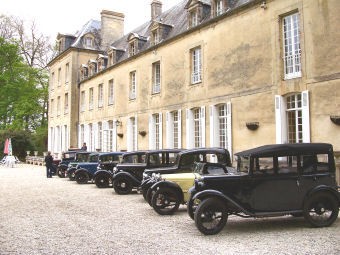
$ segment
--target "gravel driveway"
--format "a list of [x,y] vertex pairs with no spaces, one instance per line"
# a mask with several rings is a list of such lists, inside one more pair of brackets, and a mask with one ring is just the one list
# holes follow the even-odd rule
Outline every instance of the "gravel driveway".
[[0,167],[0,254],[123,254],[272,254],[340,254],[340,218],[331,227],[318,229],[309,227],[307,223],[301,218],[287,217],[260,219],[244,219],[237,217],[230,217],[225,228],[219,234],[212,236],[205,236],[198,231],[186,212],[186,206],[181,206],[179,212],[172,216],[159,216],[153,210],[143,199],[140,194],[120,195],[115,194],[112,189],[99,189],[93,184],[80,185],[67,179],[61,179],[55,176],[49,180],[45,176],[45,167],[23,164],[12,168]]

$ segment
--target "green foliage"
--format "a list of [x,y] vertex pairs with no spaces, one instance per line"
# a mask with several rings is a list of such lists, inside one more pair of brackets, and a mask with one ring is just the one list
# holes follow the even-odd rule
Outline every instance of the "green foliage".
[[0,130],[0,145],[1,155],[3,154],[5,141],[7,138],[11,138],[12,148],[12,154],[16,156],[22,161],[24,160],[26,155],[26,151],[31,151],[35,150],[35,146],[32,144],[31,137],[31,133],[27,131],[19,130],[14,131],[12,130]]

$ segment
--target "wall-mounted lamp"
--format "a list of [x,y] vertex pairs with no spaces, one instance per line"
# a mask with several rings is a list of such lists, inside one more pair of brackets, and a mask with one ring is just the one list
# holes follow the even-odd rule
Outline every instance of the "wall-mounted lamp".
[[331,121],[336,125],[340,125],[340,115],[331,115],[330,118]]
[[248,129],[253,131],[257,130],[259,126],[259,122],[248,122],[247,121],[246,126]]
[[267,9],[266,1],[263,1],[260,6],[261,8],[265,10],[266,9]]

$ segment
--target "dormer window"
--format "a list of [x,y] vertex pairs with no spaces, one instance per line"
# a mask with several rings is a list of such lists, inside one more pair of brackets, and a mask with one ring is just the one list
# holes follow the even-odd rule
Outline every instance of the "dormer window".
[[[189,0],[185,8],[188,9],[188,16],[189,28],[195,27],[196,26],[200,24],[203,20],[211,15],[211,8],[210,1]],[[216,0],[211,0],[214,1]]]
[[97,71],[97,62],[94,60],[90,60],[88,64],[89,76],[90,76],[94,75]]
[[190,27],[193,27],[198,25],[198,14],[197,10],[194,10],[190,12]]
[[97,72],[99,72],[105,69],[107,65],[107,61],[108,57],[101,54],[99,54],[97,60]]
[[80,79],[83,80],[87,78],[88,76],[88,66],[83,64],[82,66],[81,64],[80,71]]
[[152,32],[152,39],[151,37],[152,41],[153,46],[154,45],[158,44],[160,40],[159,35],[159,30],[157,29],[153,31]]
[[112,66],[113,65],[116,63],[116,51],[114,50],[112,50],[108,52],[108,66]]
[[87,35],[84,39],[84,46],[87,47],[92,48],[93,46],[93,38],[92,37],[88,35],[88,37]]
[[137,45],[137,40],[133,40],[133,41],[129,43],[129,56],[132,56],[136,54],[137,52],[137,47],[136,43]]
[[227,4],[225,0],[213,0],[212,3],[212,17],[215,17],[221,15],[225,12],[227,6],[226,6]]

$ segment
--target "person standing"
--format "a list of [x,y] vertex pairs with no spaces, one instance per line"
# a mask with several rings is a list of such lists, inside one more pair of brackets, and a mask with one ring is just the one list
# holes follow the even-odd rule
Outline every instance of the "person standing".
[[45,162],[46,170],[47,178],[52,178],[52,173],[53,161],[53,157],[51,156],[51,152],[49,151],[45,157]]
[[87,146],[85,142],[84,142],[82,147],[81,150],[86,151],[87,151]]

